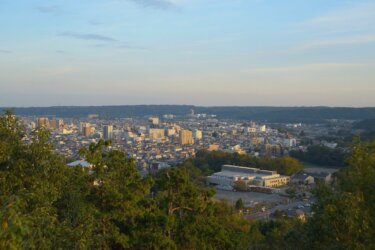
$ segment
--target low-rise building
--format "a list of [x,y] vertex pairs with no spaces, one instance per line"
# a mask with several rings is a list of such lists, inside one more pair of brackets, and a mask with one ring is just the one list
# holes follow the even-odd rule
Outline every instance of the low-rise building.
[[291,179],[291,183],[296,184],[302,184],[309,185],[314,184],[315,181],[313,176],[308,173],[304,172],[305,171],[301,171],[297,173],[293,175],[292,175]]
[[154,161],[152,162],[151,162],[149,166],[149,170],[151,173],[155,173],[160,170],[163,169],[171,167],[168,163],[159,161]]
[[269,187],[274,188],[287,185],[290,181],[290,176],[283,176],[279,174],[275,171],[263,170],[256,168],[243,167],[239,166],[227,165],[223,165],[221,172],[214,173],[213,175],[207,177],[207,184],[214,186],[218,188],[227,190],[232,189],[236,182],[241,181],[245,182],[247,186],[248,185],[252,185],[264,187]]

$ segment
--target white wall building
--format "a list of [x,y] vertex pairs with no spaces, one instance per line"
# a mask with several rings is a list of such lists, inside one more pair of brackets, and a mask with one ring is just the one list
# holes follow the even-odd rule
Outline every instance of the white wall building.
[[278,187],[286,185],[290,182],[290,176],[283,176],[279,174],[275,171],[263,170],[256,168],[252,168],[230,165],[223,165],[221,172],[214,173],[213,175],[207,177],[207,184],[215,186],[219,189],[232,190],[234,185],[236,181],[244,181],[248,185],[252,185],[264,187]]
[[198,140],[201,140],[203,136],[203,135],[202,131],[198,130],[194,130],[194,138]]

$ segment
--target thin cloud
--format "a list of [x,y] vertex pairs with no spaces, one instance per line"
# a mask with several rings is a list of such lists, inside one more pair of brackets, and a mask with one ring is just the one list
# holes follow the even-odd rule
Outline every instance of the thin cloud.
[[355,69],[363,67],[368,66],[367,64],[347,63],[316,63],[314,64],[309,64],[298,66],[275,67],[263,68],[256,68],[248,70],[247,71],[247,72],[254,73],[289,73],[307,71],[323,71],[342,70]]
[[343,7],[313,18],[304,22],[300,26],[300,28],[305,29],[316,29],[328,31],[339,32],[356,31],[366,29],[373,28],[375,24],[375,3],[359,3],[357,4],[350,4]]
[[93,20],[89,21],[89,24],[93,26],[98,26],[102,24],[101,22]]
[[128,44],[122,44],[118,46],[117,47],[117,48],[122,49],[138,50],[146,50],[146,48],[142,47],[133,46]]
[[124,43],[122,44],[112,44],[104,43],[102,44],[98,44],[92,45],[93,47],[98,48],[111,48],[120,49],[137,50],[145,50],[147,49],[143,47],[139,47]]
[[107,48],[110,46],[107,44],[96,44],[91,46],[94,46],[92,47],[101,48]]
[[61,66],[59,67],[45,68],[39,71],[40,75],[44,77],[51,77],[62,76],[76,73],[80,71],[81,70],[77,67],[67,66]]
[[9,50],[0,50],[0,53],[9,54],[13,52]]
[[62,13],[62,8],[60,6],[56,5],[51,5],[47,6],[40,6],[35,9],[41,13],[48,14],[53,14],[57,15]]
[[84,40],[100,41],[105,42],[116,42],[117,40],[111,37],[100,35],[99,34],[85,33],[66,32],[59,34],[59,36],[62,36],[75,39]]
[[187,1],[181,0],[128,0],[131,1],[145,7],[151,7],[163,9],[174,8]]
[[308,50],[320,48],[325,47],[337,46],[344,45],[359,45],[364,44],[375,43],[375,35],[367,35],[365,36],[357,36],[341,38],[326,40],[315,41],[304,44],[295,48],[295,50]]

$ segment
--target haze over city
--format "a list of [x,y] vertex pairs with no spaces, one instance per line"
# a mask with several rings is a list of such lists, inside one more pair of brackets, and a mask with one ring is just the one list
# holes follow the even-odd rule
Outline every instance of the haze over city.
[[1,32],[0,39],[0,106],[102,105],[144,104],[242,105],[311,106],[374,106],[375,80],[375,1],[331,0],[298,1],[286,0],[92,0],[88,1],[58,0],[50,1],[0,0],[0,13]]

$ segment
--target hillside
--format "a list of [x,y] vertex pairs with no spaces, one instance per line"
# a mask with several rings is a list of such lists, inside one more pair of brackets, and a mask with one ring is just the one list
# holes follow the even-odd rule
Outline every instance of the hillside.
[[[188,105],[126,105],[122,106],[66,106],[44,107],[12,108],[17,115],[38,116],[78,117],[90,114],[98,114],[104,118],[127,117],[135,116],[139,117],[153,115],[174,114],[179,116],[183,116],[189,113],[192,108],[197,113],[215,114],[218,118],[225,119],[235,119],[274,122],[301,122],[308,123],[323,122],[330,119],[360,120],[367,119],[375,119],[375,108],[357,108],[335,107],[236,107],[232,106],[224,107],[204,107]],[[2,107],[0,110],[9,109],[9,107]]]

